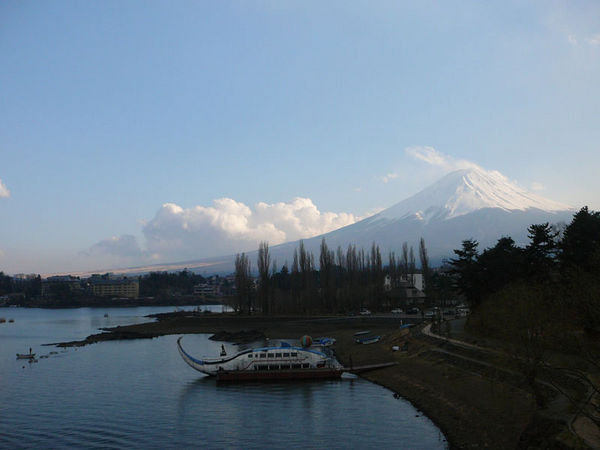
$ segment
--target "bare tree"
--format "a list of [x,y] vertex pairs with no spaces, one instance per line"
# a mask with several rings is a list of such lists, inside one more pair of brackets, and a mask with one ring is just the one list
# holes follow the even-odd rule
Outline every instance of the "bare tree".
[[322,308],[330,313],[333,309],[335,293],[334,263],[335,257],[333,251],[329,251],[329,250],[324,237],[323,237],[320,248],[320,256],[319,260],[320,264],[319,268],[320,274],[320,283],[322,303]]
[[408,245],[406,241],[402,243],[402,276],[406,279],[404,280],[408,280],[409,264],[409,262]]
[[416,268],[415,258],[413,248],[411,245],[409,252],[409,255],[408,270],[410,277],[410,281],[413,285],[414,283],[414,275]]
[[269,299],[270,287],[270,281],[269,270],[271,263],[269,251],[269,247],[267,242],[262,242],[259,244],[257,264],[259,275],[259,296],[263,313],[264,314],[270,314],[270,303]]
[[236,254],[235,265],[235,281],[237,301],[237,311],[241,314],[245,303],[247,305],[249,315],[251,312],[251,302],[250,287],[251,280],[249,259],[245,253]]
[[424,287],[426,291],[428,286],[429,280],[429,262],[428,255],[424,239],[421,237],[420,241],[419,252],[420,259],[422,272],[424,281]]

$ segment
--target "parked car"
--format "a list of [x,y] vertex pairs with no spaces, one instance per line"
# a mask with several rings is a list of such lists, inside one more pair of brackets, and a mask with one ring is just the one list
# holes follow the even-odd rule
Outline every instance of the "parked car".
[[398,308],[391,310],[391,313],[396,314],[402,314],[404,311],[402,309]]
[[361,315],[371,315],[371,311],[365,308],[362,308],[359,313]]

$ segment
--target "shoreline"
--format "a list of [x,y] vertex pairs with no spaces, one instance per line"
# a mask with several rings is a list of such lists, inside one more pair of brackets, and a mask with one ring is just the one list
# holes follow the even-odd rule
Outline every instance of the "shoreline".
[[[523,436],[533,426],[536,432],[536,406],[531,395],[512,380],[504,378],[501,373],[489,376],[476,367],[476,358],[459,358],[455,350],[421,334],[420,327],[399,330],[400,318],[395,317],[359,316],[348,317],[336,316],[305,317],[291,316],[264,317],[227,314],[196,314],[185,312],[152,315],[157,321],[134,325],[111,328],[80,341],[50,344],[61,346],[82,346],[107,340],[149,338],[165,335],[251,331],[261,333],[271,338],[287,338],[305,335],[334,337],[337,341],[333,348],[338,359],[345,365],[365,365],[396,361],[395,366],[361,374],[362,378],[378,384],[407,400],[420,412],[424,414],[441,430],[450,449],[473,448],[524,448],[537,442],[522,442]],[[379,343],[368,345],[354,344],[354,332],[369,329],[373,335],[382,335]],[[398,346],[407,350],[392,352],[392,346]]]

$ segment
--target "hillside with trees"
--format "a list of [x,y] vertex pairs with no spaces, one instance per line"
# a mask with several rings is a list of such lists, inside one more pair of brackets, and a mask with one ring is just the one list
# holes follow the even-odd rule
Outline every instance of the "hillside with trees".
[[570,224],[563,229],[556,229],[547,223],[531,225],[528,229],[530,241],[526,248],[517,247],[510,237],[501,237],[495,246],[478,253],[477,242],[466,239],[450,263],[457,288],[465,297],[473,309],[467,323],[467,331],[513,357],[509,364],[515,365],[523,375],[539,403],[544,403],[548,398],[544,393],[544,383],[548,384],[572,401],[578,412],[600,427],[600,405],[590,403],[584,408],[580,407],[582,396],[600,392],[598,377],[600,368],[600,214],[585,207],[575,214]]

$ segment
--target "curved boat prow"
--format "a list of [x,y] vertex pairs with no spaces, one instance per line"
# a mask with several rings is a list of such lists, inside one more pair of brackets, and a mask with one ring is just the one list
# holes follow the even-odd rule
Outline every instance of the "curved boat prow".
[[182,336],[178,338],[177,343],[178,350],[182,358],[188,365],[194,369],[203,373],[210,374],[206,371],[204,362],[193,357],[186,352],[181,345]]

